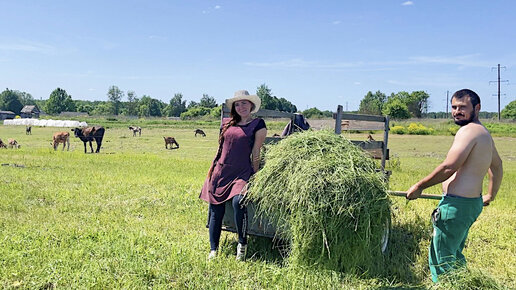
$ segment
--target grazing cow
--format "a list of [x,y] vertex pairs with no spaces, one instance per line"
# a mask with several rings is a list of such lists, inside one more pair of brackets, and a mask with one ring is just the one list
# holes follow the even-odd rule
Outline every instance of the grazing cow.
[[[179,148],[179,145],[175,139],[176,138],[170,137],[163,137],[165,141],[165,148],[168,149],[168,145],[170,144],[170,149],[175,149]],[[172,145],[174,145],[177,147],[172,147]]]
[[63,150],[62,148],[63,152],[65,147],[67,144],[67,151],[69,151],[70,141],[70,134],[67,132],[55,132],[52,137],[53,141],[52,144],[55,151],[56,151],[59,144],[59,143],[63,143]]
[[195,132],[195,136],[196,138],[197,134],[199,134],[204,137],[206,137],[206,135],[204,131],[200,129],[196,129]]
[[139,136],[141,136],[141,127],[135,126],[130,126],[128,127],[133,133],[133,137],[137,136],[136,135],[136,133],[139,133]]
[[0,148],[7,148],[7,147],[0,138]]
[[367,142],[375,141],[375,140],[370,133],[367,137]]
[[9,148],[16,148],[16,149],[20,148],[20,146],[16,140],[11,138],[8,139],[8,144]]
[[29,127],[26,127],[26,135],[31,135],[31,126],[27,126]]
[[279,134],[275,133],[275,135],[274,133],[272,137],[277,138],[277,137],[281,137]]
[[70,130],[74,132],[75,137],[78,137],[84,144],[84,148],[85,154],[87,151],[86,146],[86,142],[89,142],[90,150],[91,148],[91,153],[93,153],[92,141],[95,140],[97,145],[97,147],[95,153],[99,153],[101,146],[103,137],[105,130],[103,127],[99,126],[94,126],[96,127],[76,128]]

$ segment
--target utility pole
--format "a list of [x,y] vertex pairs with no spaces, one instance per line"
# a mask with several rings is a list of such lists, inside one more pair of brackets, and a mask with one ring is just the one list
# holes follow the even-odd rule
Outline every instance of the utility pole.
[[[498,76],[498,80],[496,81],[491,81],[488,83],[492,83],[497,82],[498,86],[498,95],[497,93],[498,99],[498,118],[499,122],[501,118],[500,111],[500,95],[501,97],[500,90],[500,83],[503,82],[510,82],[507,80],[501,80],[500,75],[500,68],[502,68],[506,69],[506,67],[501,67],[499,63],[497,66]],[[495,69],[495,67],[491,68],[494,69]]]
[[346,112],[350,111],[348,109],[348,102],[346,100]]

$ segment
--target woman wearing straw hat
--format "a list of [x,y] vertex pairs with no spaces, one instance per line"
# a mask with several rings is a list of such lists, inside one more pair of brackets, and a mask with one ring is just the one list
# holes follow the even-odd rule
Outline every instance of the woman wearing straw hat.
[[247,248],[246,226],[247,222],[247,210],[241,203],[249,178],[259,169],[260,159],[260,150],[266,137],[267,131],[264,119],[254,118],[250,115],[258,111],[261,103],[260,97],[251,95],[245,90],[235,92],[234,97],[226,100],[226,106],[231,109],[230,118],[224,119],[219,137],[219,148],[203,186],[200,197],[209,203],[209,220],[210,252],[208,258],[214,258],[217,254],[221,232],[222,222],[224,215],[226,202],[231,202],[235,213],[235,221],[238,235],[237,260],[244,260]]

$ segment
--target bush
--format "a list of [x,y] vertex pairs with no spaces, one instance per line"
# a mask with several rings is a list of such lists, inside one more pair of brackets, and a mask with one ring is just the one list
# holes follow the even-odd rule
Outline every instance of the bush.
[[390,129],[391,133],[396,134],[405,134],[407,133],[407,129],[405,127],[397,125],[398,126],[394,126]]
[[435,130],[431,128],[428,128],[423,125],[419,123],[411,123],[408,127],[408,134],[415,135],[429,135],[433,134]]
[[447,131],[453,136],[455,136],[460,127],[449,127]]

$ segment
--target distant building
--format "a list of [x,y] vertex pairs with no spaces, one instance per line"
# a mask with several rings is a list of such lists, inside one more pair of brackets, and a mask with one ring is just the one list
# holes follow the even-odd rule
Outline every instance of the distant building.
[[20,117],[23,118],[39,118],[39,116],[41,112],[37,106],[38,105],[27,105],[23,107],[20,113]]
[[14,112],[10,111],[0,111],[0,120],[10,119],[14,119],[16,115]]

